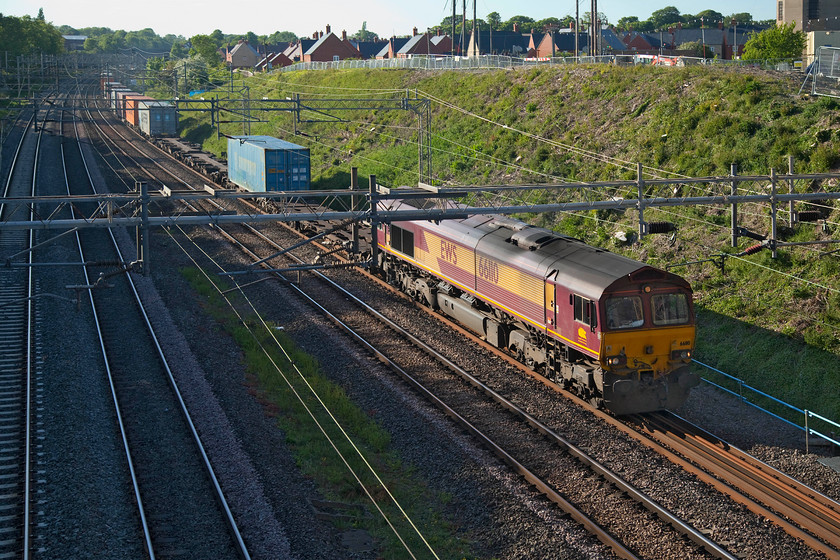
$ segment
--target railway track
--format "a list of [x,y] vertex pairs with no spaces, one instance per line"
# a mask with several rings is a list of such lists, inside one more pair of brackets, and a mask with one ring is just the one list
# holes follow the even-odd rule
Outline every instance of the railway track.
[[[615,491],[618,492],[618,490]],[[538,429],[538,428],[537,427],[537,429]]]
[[[148,553],[150,557],[193,557],[197,554],[220,558],[251,558],[179,389],[160,343],[147,315],[137,287],[127,267],[132,259],[124,255],[126,239],[121,244],[109,229],[106,234],[88,231],[79,232],[79,250],[82,262],[90,262],[92,254],[107,262],[124,264],[108,271],[100,270],[99,283],[104,279],[113,287],[89,290],[90,302],[102,341],[101,345],[129,463]],[[88,171],[88,189],[97,191]],[[87,285],[94,285],[94,279],[86,275]],[[89,166],[81,155],[81,163],[86,170]]]
[[[671,553],[684,558],[699,557],[736,558],[723,548],[671,513],[576,446],[567,441],[454,363],[332,281],[316,273],[320,281],[307,281],[304,286],[291,285],[344,331],[393,368],[406,382],[441,409],[582,526],[622,558],[656,557],[663,547],[679,546],[679,551]],[[247,226],[249,242],[240,240],[240,236],[218,229],[254,261],[265,261],[266,266],[289,266],[274,259],[265,260],[269,254],[283,250],[274,240]],[[658,531],[646,531],[630,520],[644,519],[646,524],[651,524],[651,517],[657,520],[659,532],[672,535],[656,543],[640,543],[640,536]],[[485,404],[488,397],[501,405],[503,411],[487,414]],[[324,282],[329,285],[330,297],[312,286]],[[569,479],[589,481],[587,485],[569,484]],[[461,379],[463,384],[452,387],[451,381]],[[565,473],[562,481],[551,473]],[[630,524],[624,527],[617,519],[624,519]],[[516,422],[508,422],[510,414],[517,418]],[[259,254],[247,247],[260,247]],[[697,555],[696,548],[704,549],[704,554]],[[411,341],[412,349],[406,347],[405,340]],[[593,492],[603,494],[593,499]],[[448,376],[442,369],[455,374]],[[475,394],[465,386],[475,388]]]
[[[542,487],[545,483],[534,477],[530,479],[533,475],[520,464],[513,462],[511,466],[519,472],[526,473],[526,476],[538,487]],[[808,541],[810,546],[816,550],[831,553],[831,549],[827,549],[816,541],[812,539],[811,541]],[[713,551],[716,554],[729,554],[720,547],[718,547],[720,549]],[[679,525],[679,521],[672,519],[668,522],[674,525]],[[657,513],[657,515],[667,518],[668,514],[664,513]],[[690,534],[693,531],[689,528],[683,530]],[[795,536],[799,537],[799,533],[790,533]],[[505,455],[503,452],[499,451],[500,455]],[[269,241],[266,239],[261,240],[264,242]],[[255,260],[261,258],[254,256]],[[493,444],[488,444],[488,446],[493,447]],[[629,490],[621,490],[625,493]],[[702,534],[699,538],[703,539]],[[714,544],[711,548],[714,550]],[[628,491],[632,494],[632,490]],[[578,515],[577,513],[572,515]]]
[[[7,266],[0,271],[0,443],[0,557],[29,559],[34,540],[32,535],[35,495],[34,485],[35,445],[37,418],[36,398],[39,354],[36,345],[36,313],[34,301],[38,294],[31,267],[32,255],[28,251],[35,243],[34,232],[21,231],[0,233],[0,254],[8,258]],[[46,118],[34,113],[24,125],[3,191],[4,197],[31,196],[35,193],[37,170],[36,162],[40,146],[41,136],[37,131],[39,121]],[[0,206],[0,221],[12,215],[32,216],[26,206],[3,202]],[[11,267],[12,255],[24,255],[22,267]]]
[[[677,416],[666,411],[634,418],[644,433],[698,467],[695,471],[697,475],[752,511],[770,520],[791,535],[807,543],[809,547],[825,554],[827,558],[840,558],[840,504],[793,479]],[[714,480],[704,475],[705,471],[714,475]]]

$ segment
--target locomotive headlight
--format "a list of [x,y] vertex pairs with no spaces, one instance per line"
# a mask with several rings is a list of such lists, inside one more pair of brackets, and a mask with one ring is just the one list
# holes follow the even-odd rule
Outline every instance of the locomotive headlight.
[[692,354],[691,350],[687,349],[677,350],[672,351],[671,356],[671,360],[687,360],[691,359]]
[[626,355],[617,355],[619,356],[607,357],[607,364],[611,366],[621,366],[626,364]]

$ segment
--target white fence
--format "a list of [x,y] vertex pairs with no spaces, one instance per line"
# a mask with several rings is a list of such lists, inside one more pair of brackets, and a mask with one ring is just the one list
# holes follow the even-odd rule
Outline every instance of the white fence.
[[596,63],[620,65],[648,65],[669,66],[712,65],[743,67],[743,66],[779,70],[789,70],[794,68],[790,61],[750,61],[650,55],[612,55],[593,57],[566,57],[522,58],[494,55],[484,55],[476,57],[429,55],[414,55],[409,58],[401,58],[374,60],[347,60],[328,62],[302,62],[279,69],[280,72],[303,70],[380,69],[466,70],[523,68],[541,66],[560,66],[572,64],[587,64]]

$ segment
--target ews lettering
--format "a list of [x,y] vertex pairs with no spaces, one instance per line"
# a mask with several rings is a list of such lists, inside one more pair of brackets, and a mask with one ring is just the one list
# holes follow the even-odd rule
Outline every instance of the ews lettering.
[[457,265],[457,246],[453,243],[442,239],[440,247],[441,255],[440,255],[442,259],[454,265]]

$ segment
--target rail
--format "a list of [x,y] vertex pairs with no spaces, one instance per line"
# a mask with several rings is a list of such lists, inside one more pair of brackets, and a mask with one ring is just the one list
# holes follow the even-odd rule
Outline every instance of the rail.
[[[749,385],[741,379],[726,373],[705,363],[693,359],[694,363],[707,369],[737,384],[737,392],[720,384],[703,377],[704,382],[736,397],[746,404],[761,411],[798,429],[803,430],[805,434],[806,452],[810,452],[810,438],[812,434],[839,447],[840,441],[828,435],[814,429],[809,420],[816,419],[840,430],[840,424],[816,413],[805,409],[801,409],[764,392]],[[750,400],[745,391],[758,396],[792,411],[804,418],[804,426],[769,410]]]

